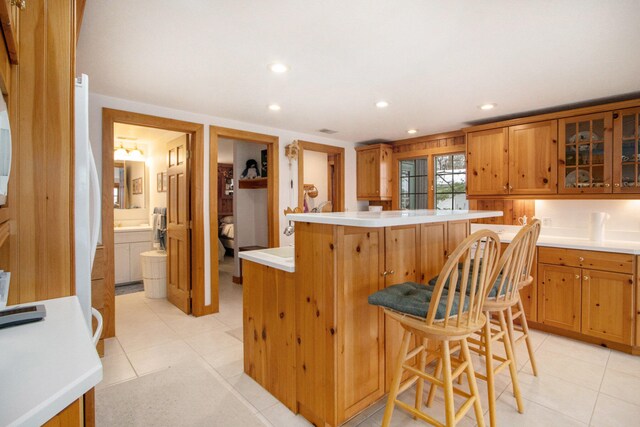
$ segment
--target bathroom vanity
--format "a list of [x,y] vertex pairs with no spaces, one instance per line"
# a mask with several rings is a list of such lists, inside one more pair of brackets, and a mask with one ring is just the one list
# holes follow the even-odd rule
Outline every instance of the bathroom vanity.
[[244,368],[247,373],[294,412],[299,413],[315,425],[338,426],[359,413],[382,397],[390,386],[393,364],[400,344],[402,328],[393,320],[385,318],[382,310],[368,304],[368,296],[381,288],[406,281],[425,283],[439,272],[449,254],[470,232],[469,220],[501,216],[501,211],[446,211],[420,210],[416,211],[351,212],[309,214],[291,214],[286,217],[295,222],[295,244],[292,273],[285,270],[287,248],[242,253],[244,274],[243,291]]
[[149,251],[153,248],[153,234],[151,226],[147,225],[136,226],[118,227],[114,228],[114,253],[115,275],[115,283],[117,284],[141,281],[143,278],[140,254],[144,252]]

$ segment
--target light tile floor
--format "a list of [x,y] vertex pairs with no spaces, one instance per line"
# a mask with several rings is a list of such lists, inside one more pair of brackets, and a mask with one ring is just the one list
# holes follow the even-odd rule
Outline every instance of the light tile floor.
[[[266,425],[281,426],[310,426],[302,417],[295,415],[251,379],[243,373],[242,332],[242,287],[232,283],[228,260],[220,276],[220,313],[198,318],[185,315],[165,300],[149,300],[141,293],[118,296],[116,300],[116,321],[118,336],[105,341],[104,380],[97,388],[103,388],[125,381],[134,381],[141,376],[185,362],[206,363],[214,369],[236,395],[243,399],[249,412],[260,414]],[[532,331],[540,377],[533,377],[525,348],[518,348],[519,380],[526,412],[520,415],[516,410],[507,371],[503,371],[497,380],[498,422],[500,426],[580,426],[619,427],[640,425],[640,358],[564,338]],[[380,426],[385,402],[381,400],[347,423],[349,427]],[[426,426],[420,421],[416,421],[397,408],[392,419],[392,426]],[[443,402],[440,393],[433,406],[433,414],[440,418],[443,413]],[[487,425],[488,421],[485,383],[479,381]],[[460,425],[465,426],[476,426],[472,410]],[[412,402],[415,390],[409,389],[401,397],[403,401]],[[482,361],[474,355],[474,366],[482,371]]]

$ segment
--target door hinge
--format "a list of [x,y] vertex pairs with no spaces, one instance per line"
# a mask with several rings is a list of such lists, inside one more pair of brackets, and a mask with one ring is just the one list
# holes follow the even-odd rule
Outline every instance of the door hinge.
[[190,290],[189,293],[189,298],[192,298],[193,296],[193,290]]
[[190,159],[191,155],[191,151],[189,150],[187,150],[186,153],[186,158],[187,160]]
[[189,222],[189,229],[193,229],[193,222],[191,219]]

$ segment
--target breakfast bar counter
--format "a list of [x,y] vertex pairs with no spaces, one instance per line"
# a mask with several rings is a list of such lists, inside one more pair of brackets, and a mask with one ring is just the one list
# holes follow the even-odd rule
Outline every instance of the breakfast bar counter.
[[295,241],[293,270],[284,268],[280,258],[292,250],[282,248],[243,254],[243,313],[245,372],[293,411],[300,414],[317,426],[339,426],[355,416],[382,397],[390,386],[394,361],[400,344],[402,329],[396,321],[385,316],[382,310],[368,304],[367,296],[385,287],[407,281],[425,283],[439,273],[448,255],[470,232],[469,220],[503,215],[497,211],[446,211],[420,210],[414,211],[357,212],[290,214],[286,218],[295,222]]

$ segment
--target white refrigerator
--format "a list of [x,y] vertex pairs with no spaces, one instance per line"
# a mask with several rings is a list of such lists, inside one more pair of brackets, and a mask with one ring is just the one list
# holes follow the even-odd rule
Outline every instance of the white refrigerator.
[[89,137],[89,116],[88,103],[89,99],[88,76],[83,74],[75,80],[75,143],[74,208],[75,230],[75,282],[76,294],[79,300],[91,335],[93,335],[92,329],[91,292],[91,270],[98,241],[101,218],[100,202],[101,198],[99,179]]

